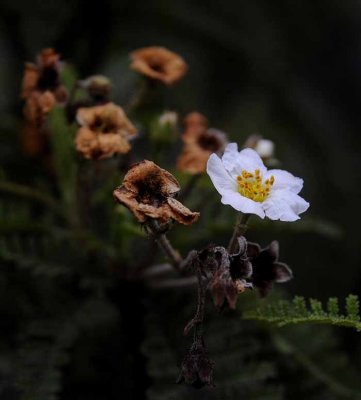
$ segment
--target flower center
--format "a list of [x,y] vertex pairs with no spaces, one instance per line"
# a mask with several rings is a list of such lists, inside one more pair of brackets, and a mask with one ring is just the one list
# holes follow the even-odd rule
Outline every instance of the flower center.
[[238,191],[241,195],[250,199],[256,202],[262,202],[269,196],[270,190],[273,185],[275,180],[273,176],[263,182],[261,174],[259,169],[256,169],[253,174],[243,169],[241,174],[237,176]]

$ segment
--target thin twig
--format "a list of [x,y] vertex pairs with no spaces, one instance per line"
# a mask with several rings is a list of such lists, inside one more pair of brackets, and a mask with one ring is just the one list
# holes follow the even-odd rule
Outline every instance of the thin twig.
[[154,237],[158,245],[174,267],[178,270],[183,262],[183,259],[176,249],[174,249],[167,237],[165,233],[161,231],[159,224],[154,220],[150,220],[147,225]]
[[202,278],[201,266],[198,262],[195,266],[196,266],[196,275],[198,286],[198,292],[197,307],[195,315],[188,323],[184,329],[184,334],[187,335],[190,331],[190,330],[194,328],[194,342],[202,340],[203,336],[203,325],[205,310],[206,288],[206,281]]
[[247,230],[248,226],[247,223],[250,217],[250,214],[244,214],[240,213],[237,218],[237,220],[234,229],[233,234],[228,246],[228,252],[229,254],[233,254],[236,250],[236,249],[238,242],[237,240],[239,236],[243,235]]

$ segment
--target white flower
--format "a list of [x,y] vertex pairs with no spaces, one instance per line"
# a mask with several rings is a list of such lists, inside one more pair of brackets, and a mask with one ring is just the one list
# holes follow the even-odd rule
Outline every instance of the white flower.
[[273,157],[274,153],[274,150],[275,146],[273,141],[266,139],[259,139],[255,145],[254,150],[259,154],[261,158],[269,158]]
[[255,214],[262,218],[267,217],[273,220],[292,221],[299,219],[299,215],[308,209],[309,203],[298,195],[303,186],[303,180],[294,176],[286,171],[276,169],[268,170],[264,165],[262,160],[255,150],[249,148],[238,152],[237,143],[231,143],[227,145],[222,159],[215,154],[210,155],[207,165],[207,172],[217,190],[222,196],[221,201],[223,204],[230,205],[237,210],[249,214]]

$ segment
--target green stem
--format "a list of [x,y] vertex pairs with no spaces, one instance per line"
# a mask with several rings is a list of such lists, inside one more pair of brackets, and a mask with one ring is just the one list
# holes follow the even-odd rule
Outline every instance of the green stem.
[[238,244],[237,240],[240,236],[244,235],[248,228],[247,224],[250,217],[250,214],[245,214],[239,213],[237,219],[234,229],[233,234],[228,246],[228,252],[229,254],[233,254],[236,250]]

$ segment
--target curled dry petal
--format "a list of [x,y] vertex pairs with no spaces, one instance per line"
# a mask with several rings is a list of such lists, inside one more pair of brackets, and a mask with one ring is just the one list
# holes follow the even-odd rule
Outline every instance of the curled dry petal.
[[150,47],[143,48],[133,51],[130,55],[132,61],[130,68],[142,74],[151,79],[160,81],[167,85],[172,85],[181,79],[187,71],[188,67],[182,57],[175,53],[163,47],[152,46]]
[[114,195],[115,199],[128,208],[140,222],[144,223],[149,218],[153,218],[162,223],[168,222],[171,219],[185,225],[190,225],[198,219],[199,213],[191,211],[178,201],[174,197],[180,189],[178,182],[169,172],[159,167],[151,161],[145,160],[136,164],[129,170],[124,179],[123,184],[114,191]]

